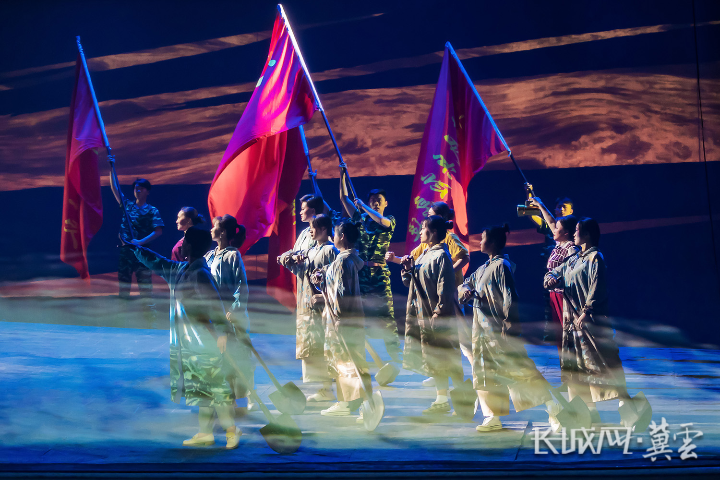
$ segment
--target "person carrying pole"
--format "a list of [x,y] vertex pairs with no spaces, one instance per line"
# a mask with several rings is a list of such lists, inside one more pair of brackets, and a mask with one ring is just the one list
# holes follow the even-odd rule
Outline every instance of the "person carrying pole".
[[360,234],[357,226],[349,220],[343,220],[334,229],[334,242],[339,251],[334,261],[330,264],[313,272],[311,280],[322,292],[324,304],[325,336],[325,354],[330,375],[336,379],[338,402],[320,413],[324,416],[350,416],[349,402],[361,398],[365,395],[372,396],[371,381],[365,355],[364,313],[359,280],[359,272],[364,265],[354,247]]

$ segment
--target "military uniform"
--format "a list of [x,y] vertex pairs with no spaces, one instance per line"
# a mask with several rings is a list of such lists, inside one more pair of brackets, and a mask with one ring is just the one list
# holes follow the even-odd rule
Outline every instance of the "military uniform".
[[[356,211],[352,219],[358,226],[360,231],[360,236],[357,243],[357,248],[360,258],[366,263],[359,273],[360,288],[363,300],[363,304],[369,336],[373,338],[383,338],[387,350],[393,361],[399,362],[400,344],[397,326],[395,320],[390,278],[390,271],[385,261],[385,254],[388,250],[397,221],[390,215],[385,216],[391,223],[390,227],[386,227],[376,222],[366,213]],[[379,264],[371,267],[367,262]]]
[[[133,272],[135,272],[141,296],[148,297],[152,296],[152,272],[137,259],[131,247],[124,245],[120,247],[120,254],[118,268],[119,294],[121,298],[129,298]],[[125,208],[135,234],[135,239],[142,239],[149,235],[158,227],[165,227],[157,208],[146,203],[141,207],[124,197]],[[132,237],[128,228],[126,215],[122,212],[122,220],[120,230],[121,236],[127,243]]]

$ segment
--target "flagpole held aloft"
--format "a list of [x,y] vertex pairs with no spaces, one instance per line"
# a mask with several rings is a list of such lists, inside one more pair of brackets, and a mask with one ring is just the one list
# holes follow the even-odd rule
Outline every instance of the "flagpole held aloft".
[[347,166],[343,158],[336,140],[331,128],[326,114],[305,62],[301,52],[289,21],[281,4],[278,4],[277,8],[286,27],[295,51],[300,61],[303,70],[310,85],[311,89],[317,108],[321,113],[325,124],[339,159],[339,167],[345,171],[348,179],[353,196],[357,199],[357,195],[347,170]]
[[120,185],[115,168],[115,159],[107,137],[104,123],[100,111],[97,99],[84,52],[81,42],[80,36],[76,36],[76,41],[81,60],[93,101],[94,108],[101,132],[112,174],[112,180],[115,184],[117,192],[119,192],[122,201],[123,211],[125,215],[127,224],[132,238],[136,238],[134,230],[127,211],[125,208],[125,198],[120,188]]
[[471,87],[478,101],[484,110],[501,142],[506,149],[514,165],[521,176],[525,185],[530,185],[513,155],[511,150],[498,128],[492,116],[480,96],[474,84],[470,78],[463,65],[453,48],[450,42],[446,42],[446,46],[457,63],[460,69],[464,75],[468,83]]
[[318,185],[316,179],[317,173],[316,169],[315,172],[312,168],[311,160],[307,144],[303,126],[298,126],[301,138],[304,151],[308,164],[308,174],[312,182],[314,194],[318,196],[322,196]]
[[90,90],[96,115],[102,135],[104,144],[108,152],[110,156],[111,151],[105,129],[104,123],[102,119],[98,103],[90,75],[88,67],[83,48],[81,43],[80,36],[76,36],[76,40],[79,53],[80,54],[83,67]]

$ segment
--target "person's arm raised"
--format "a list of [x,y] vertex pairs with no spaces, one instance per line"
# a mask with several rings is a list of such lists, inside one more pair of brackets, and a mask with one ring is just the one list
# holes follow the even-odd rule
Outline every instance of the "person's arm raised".
[[340,179],[340,199],[343,207],[349,217],[352,218],[357,211],[355,206],[349,197],[347,182],[346,177],[347,173],[345,169],[341,168]]
[[555,234],[556,228],[556,220],[546,207],[542,202],[539,197],[533,197],[531,201],[533,205],[537,206],[541,211],[543,218],[548,225],[553,234]]
[[108,160],[111,165],[109,176],[111,190],[116,200],[120,205],[124,207],[122,204],[122,196],[120,192],[120,188],[119,183],[115,174],[114,165],[114,158],[111,158]]
[[359,199],[355,199],[355,204],[360,211],[365,211],[375,222],[380,224],[384,227],[389,229],[392,225],[392,221],[389,219],[381,215],[377,212],[371,208]]

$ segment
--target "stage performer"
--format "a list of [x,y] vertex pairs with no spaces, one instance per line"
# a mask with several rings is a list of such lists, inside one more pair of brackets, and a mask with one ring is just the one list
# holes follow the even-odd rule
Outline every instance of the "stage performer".
[[509,414],[509,395],[517,412],[545,403],[550,414],[556,407],[549,392],[549,385],[528,355],[519,337],[521,330],[519,321],[517,297],[513,274],[515,266],[502,252],[506,244],[506,238],[510,228],[506,225],[487,228],[482,232],[480,250],[489,256],[489,260],[472,274],[459,289],[460,301],[472,300],[473,319],[472,338],[473,360],[473,384],[478,393],[479,401],[485,420],[475,428],[479,432],[490,432],[503,428],[499,417]]
[[302,308],[298,307],[296,322],[296,358],[302,360],[303,383],[320,383],[321,387],[316,393],[308,397],[308,401],[315,402],[335,400],[324,351],[325,337],[325,327],[323,321],[323,304],[320,293],[309,280],[310,275],[318,269],[322,269],[333,262],[339,252],[330,240],[333,229],[331,218],[323,214],[314,217],[310,222],[309,233],[314,246],[306,250],[284,257],[284,266],[303,280],[303,290],[298,299],[298,305],[302,304]]
[[181,249],[184,238],[184,233],[188,228],[204,223],[204,218],[194,207],[182,207],[177,215],[176,223],[178,231],[183,232],[183,237],[180,238],[173,248],[171,254],[171,260],[176,261],[186,261],[186,258],[181,258]]
[[[567,258],[575,254],[579,249],[573,242],[577,222],[577,218],[571,215],[554,218],[539,198],[536,197],[532,199],[534,205],[539,207],[547,224],[552,226],[552,234],[555,245],[548,257],[546,270],[551,271],[562,264]],[[562,324],[564,302],[562,289],[554,289],[546,293],[545,318],[545,340],[553,342],[557,345],[559,353],[562,349]]]
[[349,402],[362,397],[362,387],[371,396],[372,390],[370,377],[365,355],[365,340],[363,305],[359,280],[359,272],[363,266],[363,262],[354,247],[360,235],[358,227],[349,220],[343,220],[334,228],[334,243],[340,252],[332,263],[314,272],[311,277],[312,281],[321,290],[324,304],[323,312],[325,327],[325,355],[330,376],[336,379],[338,402],[320,413],[325,416],[350,416]]
[[[138,246],[146,246],[161,235],[164,224],[157,209],[146,202],[152,188],[151,184],[147,179],[138,178],[133,183],[135,202],[125,199],[125,204],[122,203],[123,198],[117,188],[111,174],[110,183],[111,189],[121,209],[121,219],[120,236],[125,244],[120,247],[118,270],[119,292],[120,298],[129,299],[133,272],[135,273],[141,297],[146,301],[153,320],[155,315],[154,304],[152,300],[152,272],[137,260],[128,244],[131,243]],[[132,239],[127,223],[127,217],[130,219],[136,238]],[[123,209],[127,212],[127,216],[122,211]]]
[[[454,232],[448,230],[446,236],[439,242],[446,244],[453,262],[453,267],[456,284],[456,287],[461,285],[464,281],[463,268],[470,263],[470,255],[468,249]],[[441,201],[432,203],[428,211],[427,216],[439,216],[448,221],[452,221],[455,215],[454,210],[450,208],[448,204]],[[409,253],[416,261],[419,257],[429,246],[426,243],[422,242]],[[397,257],[394,252],[388,251],[385,255],[385,260],[397,264],[401,264],[401,257]]]
[[184,396],[187,406],[199,407],[200,432],[182,443],[186,446],[205,446],[214,444],[213,428],[215,412],[226,434],[227,448],[237,448],[241,432],[234,424],[234,397],[232,388],[226,378],[229,368],[228,361],[223,354],[228,350],[232,351],[237,347],[229,344],[237,341],[233,326],[227,319],[218,287],[203,257],[211,246],[211,233],[192,226],[186,231],[181,254],[189,259],[185,262],[175,262],[167,259],[146,248],[128,243],[128,248],[142,264],[156,273],[168,282],[170,289],[170,371],[171,399],[178,404]]
[[226,310],[226,318],[232,323],[238,341],[231,345],[238,347],[230,352],[237,365],[247,367],[243,373],[248,385],[231,369],[228,378],[233,389],[236,399],[247,398],[247,411],[259,410],[259,406],[250,400],[248,387],[254,388],[254,369],[250,351],[247,346],[249,339],[249,319],[247,309],[249,291],[245,267],[239,249],[245,241],[246,230],[232,215],[216,216],[212,222],[213,226],[210,233],[213,241],[217,242],[217,247],[211,250],[204,255],[205,260],[218,286],[221,297]]
[[400,363],[400,343],[397,326],[394,316],[394,311],[390,277],[390,272],[385,259],[396,224],[395,217],[383,214],[388,204],[385,190],[375,188],[368,193],[368,205],[357,198],[353,204],[348,195],[347,174],[344,169],[341,173],[340,193],[343,206],[348,215],[359,228],[360,236],[357,245],[358,254],[366,264],[360,272],[360,283],[368,333],[371,338],[382,338],[392,362]]
[[[448,230],[446,236],[439,242],[446,244],[453,262],[453,266],[456,284],[456,288],[464,282],[463,268],[469,263],[470,259],[469,251],[456,234]],[[436,215],[441,217],[447,221],[452,221],[455,215],[454,210],[450,208],[448,204],[441,201],[432,203],[428,211],[428,217]],[[422,242],[409,253],[416,261],[419,257],[429,246]],[[394,252],[388,251],[385,256],[386,260],[397,264],[401,264],[401,257],[397,257]],[[431,387],[435,387],[435,381],[432,376],[422,381],[423,386]],[[469,345],[470,339],[465,335],[463,329],[459,333],[464,338],[463,343]],[[458,321],[463,321],[461,317]]]
[[416,260],[410,255],[403,257],[402,261],[403,267],[402,276],[404,284],[409,287],[405,333],[404,367],[411,370],[427,372],[434,379],[438,397],[423,414],[441,414],[450,412],[451,408],[448,399],[449,377],[456,387],[462,383],[463,375],[457,335],[456,315],[458,311],[456,291],[457,287],[453,271],[453,262],[446,243],[440,242],[447,237],[447,231],[452,228],[452,223],[439,216],[430,216],[423,221],[420,236],[422,243],[428,246]]
[[[622,364],[608,313],[608,303],[605,260],[598,248],[600,237],[600,227],[595,219],[583,218],[578,221],[574,235],[574,243],[582,249],[545,275],[544,286],[548,289],[560,289],[564,294],[566,305],[564,312],[561,369],[563,382],[567,384],[570,400],[579,395],[588,405],[595,424],[601,421],[594,402],[619,398],[621,407],[629,399]],[[631,426],[623,419],[625,426]]]

